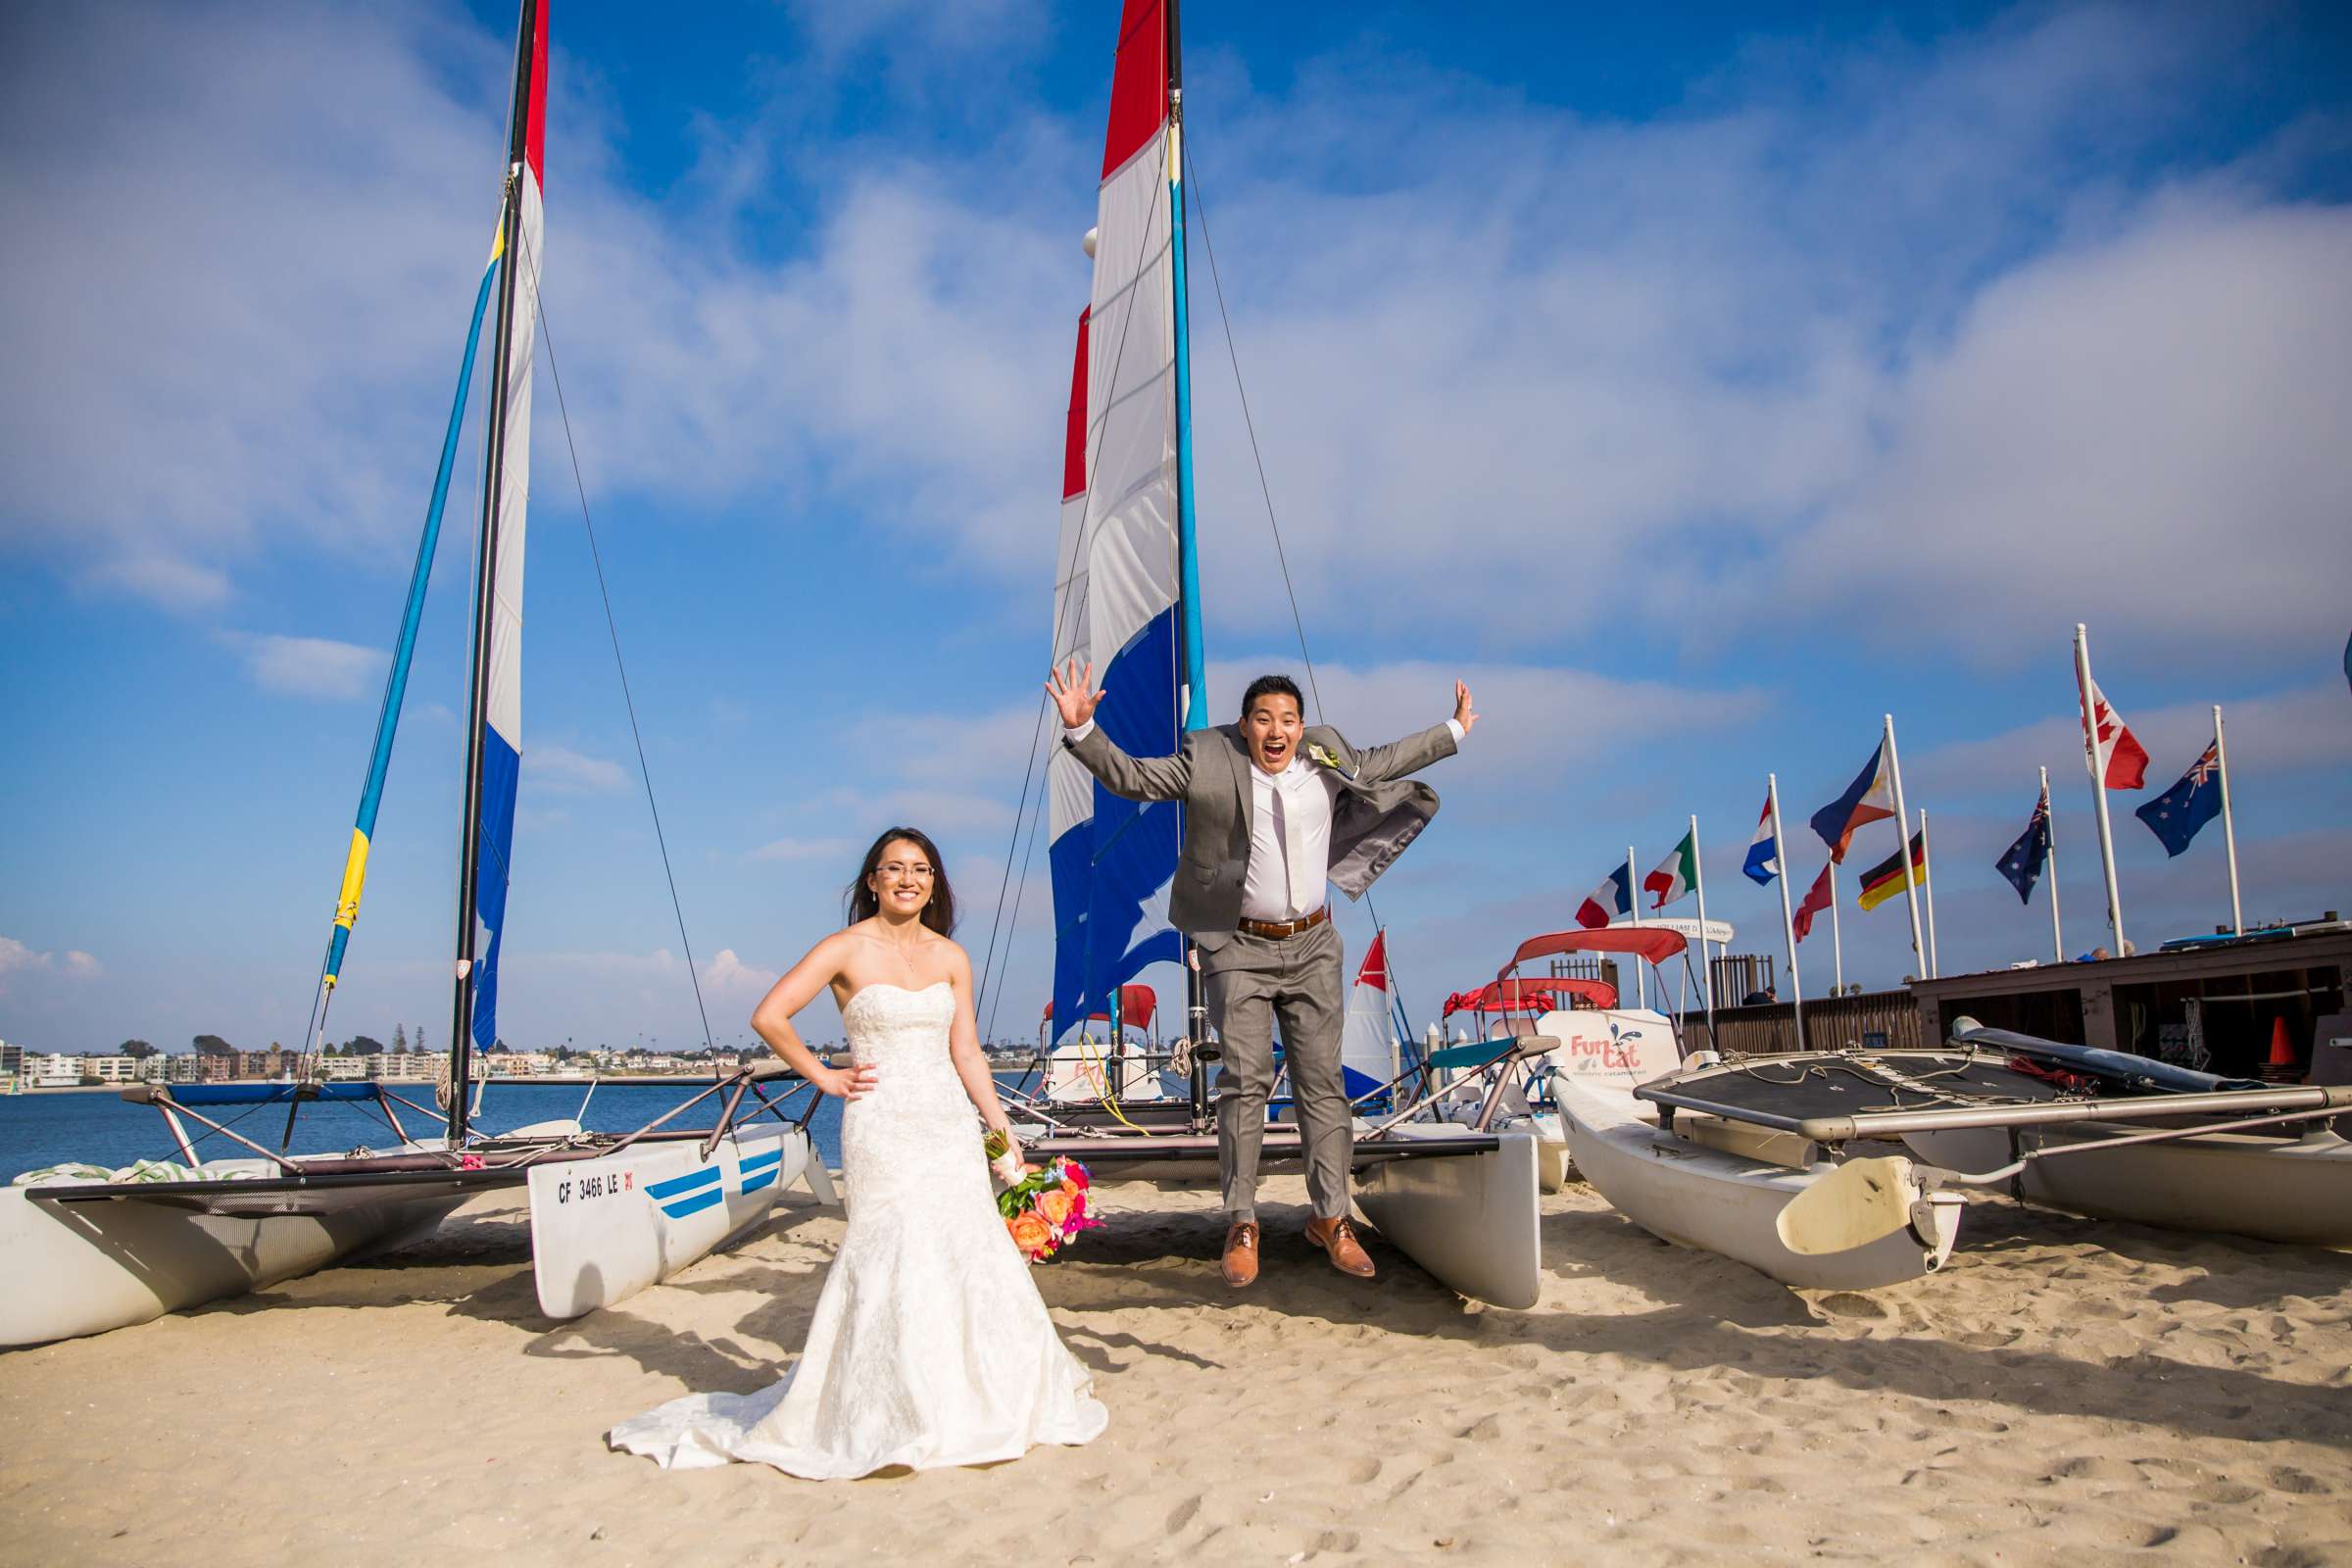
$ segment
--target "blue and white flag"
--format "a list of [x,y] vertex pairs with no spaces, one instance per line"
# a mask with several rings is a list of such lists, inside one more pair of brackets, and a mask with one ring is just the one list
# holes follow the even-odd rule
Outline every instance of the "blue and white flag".
[[2164,844],[2170,857],[2183,853],[2199,830],[2221,812],[2222,788],[2218,745],[2212,743],[2175,785],[2160,796],[2138,808],[2134,812]]
[[2027,828],[2009,848],[1997,863],[1997,868],[2019,894],[2022,903],[2030,903],[2033,891],[2046,864],[2052,845],[2049,801],[2046,788],[2039,796]]
[[1758,885],[1769,886],[1780,871],[1778,847],[1773,833],[1771,800],[1768,796],[1743,864],[1743,872]]

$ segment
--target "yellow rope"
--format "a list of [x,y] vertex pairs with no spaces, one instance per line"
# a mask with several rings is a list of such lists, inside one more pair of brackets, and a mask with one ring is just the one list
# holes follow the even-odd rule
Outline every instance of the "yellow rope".
[[1145,1138],[1158,1135],[1131,1121],[1120,1109],[1117,1097],[1110,1088],[1105,1064],[1094,1052],[1092,1039],[1082,1028],[1078,1040],[1084,1063],[1090,1070],[1099,1099],[1117,1122]]

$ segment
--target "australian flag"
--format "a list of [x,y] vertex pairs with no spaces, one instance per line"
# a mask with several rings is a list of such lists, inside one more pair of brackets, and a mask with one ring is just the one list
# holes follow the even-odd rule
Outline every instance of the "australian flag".
[[2022,903],[2030,903],[2033,890],[2048,859],[2052,843],[2048,797],[2045,790],[2039,797],[2027,830],[2007,849],[1996,867],[2018,892]]
[[2171,789],[2135,809],[2135,813],[2165,845],[2169,856],[2177,857],[2185,851],[2198,831],[2221,812],[2222,791],[2218,746],[2210,744],[2200,757]]

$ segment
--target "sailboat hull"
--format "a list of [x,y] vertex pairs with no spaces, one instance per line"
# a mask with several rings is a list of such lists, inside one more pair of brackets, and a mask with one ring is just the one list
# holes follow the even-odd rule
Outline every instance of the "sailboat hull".
[[[2298,1140],[2221,1132],[2171,1142],[2117,1147],[2111,1151],[2032,1161],[2019,1176],[2026,1200],[2096,1218],[2124,1220],[2182,1231],[2230,1234],[2281,1243],[2334,1247],[2352,1246],[2352,1143],[2323,1131]],[[1997,1127],[1909,1133],[1903,1140],[1922,1159],[1952,1170],[1995,1170],[2012,1160],[2009,1130]],[[2069,1126],[2020,1131],[2025,1148],[2095,1146],[2143,1129],[2126,1127]]]
[[0,1254],[10,1263],[0,1289],[0,1346],[19,1347],[101,1333],[263,1288],[325,1267],[367,1248],[394,1243],[437,1225],[467,1195],[448,1192],[355,1202],[325,1213],[226,1214],[198,1212],[144,1197],[71,1203],[35,1201],[24,1188],[0,1189]]
[[795,1129],[723,1139],[707,1158],[698,1143],[635,1148],[608,1157],[533,1169],[528,1181],[537,1296],[542,1311],[558,1320],[576,1317],[625,1299],[699,1260],[767,1217],[781,1189],[805,1178],[824,1198],[830,1185],[809,1169],[812,1157],[807,1134]]
[[[1379,1232],[1436,1279],[1465,1298],[1522,1311],[1538,1304],[1542,1276],[1537,1140],[1530,1132],[1503,1132],[1493,1152],[1387,1162],[1357,1174],[1355,1201]],[[1425,1136],[1438,1140],[1458,1139],[1460,1129],[1431,1126]],[[1411,1139],[1424,1133],[1419,1126],[1395,1128],[1393,1135]]]
[[1963,1203],[1956,1194],[1909,1191],[1913,1212],[1924,1216],[1925,1233],[1911,1225],[1861,1246],[1827,1253],[1798,1253],[1782,1238],[1781,1211],[1836,1166],[1820,1161],[1800,1170],[1749,1155],[1709,1148],[1663,1131],[1642,1113],[1647,1108],[1627,1095],[1566,1082],[1555,1085],[1576,1168],[1623,1214],[1665,1242],[1723,1254],[1795,1288],[1854,1291],[1876,1289],[1920,1278],[1942,1267],[1956,1240]]

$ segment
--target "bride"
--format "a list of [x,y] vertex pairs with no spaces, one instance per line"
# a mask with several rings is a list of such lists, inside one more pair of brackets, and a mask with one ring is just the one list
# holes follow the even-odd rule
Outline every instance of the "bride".
[[[755,1460],[808,1479],[852,1478],[892,1466],[930,1468],[1009,1460],[1037,1443],[1086,1444],[1108,1422],[1085,1370],[1059,1342],[1023,1259],[996,1209],[974,1107],[989,1127],[1011,1137],[976,1035],[968,956],[951,939],[954,900],[935,846],[923,832],[900,826],[876,839],[849,892],[850,924],[822,941],[776,983],[755,1011],[752,1025],[780,1056],[823,1092],[843,1098],[842,1142],[849,1220],[797,1366],[784,1380],[756,1395],[693,1394],[612,1429],[610,1445],[679,1468]],[[855,1065],[830,1068],[803,1043],[790,1018],[828,986],[840,1007]],[[999,1167],[1018,1174],[1017,1145]]]

